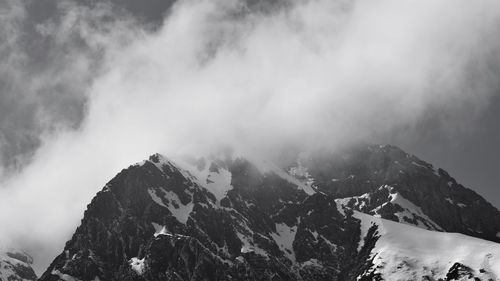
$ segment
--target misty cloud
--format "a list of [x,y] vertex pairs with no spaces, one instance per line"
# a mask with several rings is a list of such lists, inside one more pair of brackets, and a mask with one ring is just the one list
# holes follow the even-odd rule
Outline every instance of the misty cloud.
[[[60,85],[64,94],[83,90],[86,105],[79,128],[67,126],[42,135],[40,147],[33,156],[33,161],[17,174],[6,179],[0,195],[0,222],[10,226],[1,233],[5,241],[23,243],[23,247],[40,249],[41,267],[57,253],[76,226],[92,196],[119,170],[156,152],[172,155],[183,153],[206,153],[221,145],[231,146],[243,154],[274,157],[285,147],[307,150],[322,146],[333,148],[358,142],[381,140],[404,127],[414,126],[434,113],[452,133],[476,115],[498,89],[492,69],[499,66],[500,40],[494,36],[500,25],[500,5],[495,1],[411,1],[407,0],[355,1],[302,1],[282,6],[270,13],[250,9],[242,2],[220,1],[181,1],[174,5],[161,28],[151,33],[136,27],[126,16],[110,21],[106,8],[89,9],[71,5],[63,6],[65,16],[59,21],[38,26],[38,32],[50,36],[69,53],[37,77],[35,85]],[[27,80],[9,59],[2,59],[3,69],[22,81]],[[86,49],[67,44],[76,34],[85,41]],[[44,124],[58,123],[61,118],[44,113]],[[92,66],[96,55],[102,65],[97,70]],[[22,7],[17,17],[22,21]],[[6,240],[16,236],[16,241]]]
[[[41,142],[41,137],[46,134],[56,133],[60,130],[77,128],[83,118],[87,99],[87,87],[99,69],[108,44],[122,44],[125,39],[125,34],[132,37],[131,28],[133,20],[105,3],[89,7],[79,6],[71,1],[59,1],[57,5],[49,1],[28,1],[24,2],[7,0],[0,3],[0,19],[2,23],[0,30],[0,90],[0,162],[6,173],[14,172],[30,161],[32,155]],[[42,2],[48,5],[49,15],[36,15],[36,8]],[[126,29],[126,33],[114,29],[110,31],[111,26]]]

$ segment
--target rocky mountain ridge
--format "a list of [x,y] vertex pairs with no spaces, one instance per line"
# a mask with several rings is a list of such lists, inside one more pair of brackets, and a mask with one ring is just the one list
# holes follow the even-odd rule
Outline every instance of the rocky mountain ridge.
[[[339,198],[358,197],[359,205],[355,204],[349,205],[357,210],[375,215],[375,209],[380,207],[377,211],[382,218],[409,223],[416,225],[429,221],[424,228],[460,233],[500,243],[500,212],[477,193],[461,185],[445,171],[417,158],[405,152],[398,147],[389,145],[379,146],[375,145],[333,153],[324,151],[300,160],[300,166],[307,170],[310,177],[314,179],[314,184],[318,190],[335,196]],[[397,214],[404,211],[399,208],[408,203],[412,205],[414,215],[405,216]],[[398,194],[397,198],[404,198],[407,203],[394,204],[393,200],[399,200],[388,193]],[[419,218],[420,214],[425,214],[425,218]]]
[[[240,157],[218,157],[173,161],[157,154],[142,162],[123,170],[100,191],[89,205],[81,224],[61,254],[55,259],[39,280],[350,280],[470,280],[487,277],[495,281],[500,269],[500,246],[496,243],[469,237],[473,236],[497,241],[495,224],[498,220],[498,211],[478,195],[460,185],[446,173],[393,146],[372,146],[339,156],[324,154],[302,157],[283,168],[267,163],[256,164]],[[454,241],[464,244],[464,251],[453,251],[442,247],[435,251],[437,245],[453,245]],[[424,247],[426,242],[429,246],[425,252],[413,253],[414,247]],[[474,252],[473,259],[468,258],[468,251]],[[447,231],[460,232],[469,236],[454,234]]]

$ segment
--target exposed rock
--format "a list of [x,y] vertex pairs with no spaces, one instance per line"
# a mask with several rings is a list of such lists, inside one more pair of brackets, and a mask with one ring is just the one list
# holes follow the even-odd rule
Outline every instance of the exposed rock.
[[[444,170],[436,168],[412,155],[408,154],[396,146],[387,145],[383,146],[359,147],[335,153],[326,151],[314,153],[300,161],[302,165],[314,180],[314,185],[317,190],[342,198],[352,197],[364,200],[365,204],[351,204],[350,206],[365,213],[374,214],[373,210],[382,206],[378,213],[381,217],[396,221],[414,224],[427,229],[441,229],[448,232],[457,232],[476,237],[493,241],[500,242],[498,234],[500,227],[500,212],[477,193],[461,185]],[[397,193],[417,207],[425,216],[415,213],[405,218],[394,215],[401,211],[395,204],[390,203],[391,199],[388,193]],[[383,186],[388,186],[387,191],[379,189]]]
[[[39,280],[45,281],[72,280],[129,280],[133,281],[180,280],[380,280],[387,277],[387,269],[400,270],[413,276],[419,272],[427,279],[445,278],[446,272],[425,269],[426,265],[419,262],[417,269],[412,268],[412,257],[401,257],[401,265],[387,265],[387,253],[377,245],[384,235],[398,235],[389,231],[382,218],[427,229],[443,231],[451,230],[495,240],[491,235],[499,228],[495,226],[498,211],[475,193],[459,185],[443,171],[437,171],[430,165],[393,147],[371,147],[338,159],[326,154],[312,157],[299,165],[280,169],[269,165],[265,170],[242,158],[216,158],[192,159],[180,166],[156,153],[146,161],[123,170],[100,191],[88,206],[81,224],[63,250]],[[481,220],[480,213],[465,214],[460,204],[478,204],[469,210],[480,212],[491,212],[492,217]],[[466,271],[467,265],[449,269],[450,278]],[[359,211],[382,219],[371,221],[360,215]],[[481,222],[464,223],[473,218]],[[481,226],[492,222],[489,228]],[[433,239],[433,233],[425,235]]]
[[458,262],[453,264],[453,265],[449,270],[449,271],[446,275],[446,279],[447,281],[456,280],[468,280],[481,281],[481,279],[477,277],[474,277],[473,270],[470,268]]

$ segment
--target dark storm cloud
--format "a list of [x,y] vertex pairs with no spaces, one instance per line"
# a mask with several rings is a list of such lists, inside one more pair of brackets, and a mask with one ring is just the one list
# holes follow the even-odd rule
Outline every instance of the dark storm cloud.
[[30,9],[22,1],[3,1],[0,7],[2,15],[2,26],[0,30],[0,89],[0,145],[1,159],[4,165],[9,168],[15,168],[25,161],[40,143],[40,135],[46,131],[62,126],[76,126],[83,117],[83,85],[86,81],[85,72],[79,72],[77,76],[64,75],[74,72],[74,63],[69,56],[69,49],[74,47],[75,43],[71,41],[65,42],[63,46],[48,34],[42,34],[39,29],[42,23],[35,20],[30,13]]
[[[0,4],[0,19],[2,23],[0,30],[0,92],[0,160],[5,172],[17,170],[27,163],[40,144],[42,137],[60,129],[71,129],[78,128],[83,118],[87,99],[86,89],[102,63],[103,50],[98,42],[91,42],[96,38],[90,38],[85,29],[98,28],[106,22],[115,22],[127,17],[131,20],[144,21],[144,27],[159,25],[170,3],[166,1],[143,1],[147,6],[139,6],[137,1],[87,1],[81,2],[48,0],[22,1],[3,0]],[[119,6],[113,6],[111,2],[120,2]],[[78,5],[81,14],[75,13]]]
[[498,89],[497,72],[500,47],[496,33],[499,29],[500,10],[497,1],[482,0],[473,3],[465,0],[413,1],[406,0],[314,1],[203,1],[185,0],[170,6],[169,2],[113,1],[118,7],[109,2],[33,1],[27,7],[12,0],[3,8],[1,33],[2,77],[1,112],[2,149],[9,159],[32,154],[32,161],[16,174],[5,178],[0,196],[0,223],[8,226],[0,234],[5,241],[22,242],[23,246],[39,250],[40,268],[59,250],[78,222],[84,208],[96,191],[120,169],[157,151],[171,155],[178,152],[204,153],[224,142],[243,154],[271,155],[285,145],[304,150],[325,145],[332,148],[361,141],[395,142],[418,152],[441,141],[449,144],[469,133],[482,119]]

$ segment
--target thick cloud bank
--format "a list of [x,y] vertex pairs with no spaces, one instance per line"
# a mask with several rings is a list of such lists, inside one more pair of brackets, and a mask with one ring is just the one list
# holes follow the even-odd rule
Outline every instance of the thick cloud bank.
[[[119,170],[155,152],[170,154],[187,153],[204,153],[222,145],[229,145],[244,153],[273,156],[285,146],[305,150],[321,146],[334,148],[350,143],[383,139],[403,127],[411,126],[435,113],[451,132],[461,129],[489,100],[498,88],[497,79],[500,54],[500,39],[496,34],[500,27],[500,2],[493,0],[468,1],[464,0],[413,1],[407,0],[309,1],[281,2],[269,10],[251,9],[241,1],[195,1],[176,2],[166,17],[162,27],[154,32],[146,32],[122,14],[118,19],[104,8],[86,9],[62,3],[66,16],[56,23],[39,25],[39,32],[49,33],[63,44],[77,34],[87,47],[80,49],[70,44],[65,60],[57,59],[59,72],[36,76],[41,86],[67,75],[77,80],[76,86],[87,102],[79,128],[61,127],[42,133],[41,145],[28,165],[18,173],[5,178],[0,193],[0,234],[5,243],[21,244],[39,258],[41,269],[58,252],[77,225],[85,207],[95,193]],[[22,81],[30,80],[9,61],[1,60],[2,71],[8,71]],[[99,72],[91,66],[99,60]],[[40,118],[53,115],[41,113]],[[4,28],[0,32],[13,32]]]

